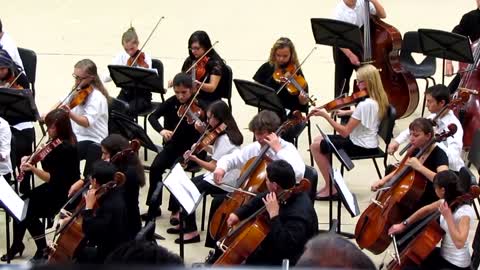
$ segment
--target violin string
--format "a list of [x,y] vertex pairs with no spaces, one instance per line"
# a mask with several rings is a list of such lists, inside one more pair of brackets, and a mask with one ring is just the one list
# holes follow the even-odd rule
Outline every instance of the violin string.
[[152,30],[142,46],[139,51],[139,52],[132,63],[131,67],[132,65],[133,67],[136,63],[140,55],[140,52],[142,52],[145,46],[148,42],[157,28],[160,23],[165,17],[163,15],[158,21]]
[[295,70],[287,79],[277,91],[277,95],[281,92],[290,81],[296,73],[300,70],[302,66],[309,57],[310,57],[314,50],[318,49],[316,48],[318,47],[314,46],[309,53],[302,61],[299,65]]
[[215,41],[213,45],[200,57],[184,72],[186,73],[190,72],[192,69],[193,68],[208,54],[213,48],[214,50],[214,46],[219,43],[219,41]]

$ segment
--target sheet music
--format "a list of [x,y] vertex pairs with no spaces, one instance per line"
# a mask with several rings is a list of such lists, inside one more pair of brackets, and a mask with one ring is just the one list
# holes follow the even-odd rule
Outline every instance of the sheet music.
[[177,163],[164,181],[164,184],[180,203],[186,212],[190,214],[195,210],[197,203],[202,197],[199,191],[187,175],[184,170],[179,163]]
[[15,218],[21,221],[23,218],[23,212],[25,208],[25,203],[15,192],[3,177],[4,176],[0,176],[0,201],[4,204],[6,208],[8,208]]
[[356,216],[360,214],[358,207],[358,205],[354,196],[349,190],[343,178],[339,169],[335,168],[334,171],[334,179],[336,187],[339,188],[339,189],[345,200],[347,204],[346,206],[351,213],[352,215]]

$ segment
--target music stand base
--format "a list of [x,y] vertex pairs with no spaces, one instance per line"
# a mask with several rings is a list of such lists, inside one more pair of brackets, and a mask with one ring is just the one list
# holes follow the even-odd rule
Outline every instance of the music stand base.
[[165,238],[159,234],[155,233],[154,232],[153,238],[156,240],[165,240]]

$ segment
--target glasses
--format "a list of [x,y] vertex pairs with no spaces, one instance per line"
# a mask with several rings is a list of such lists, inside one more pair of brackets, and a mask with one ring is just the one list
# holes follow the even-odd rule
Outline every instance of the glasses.
[[75,80],[83,80],[89,78],[89,76],[83,77],[77,75],[73,73],[72,76]]
[[199,46],[194,46],[196,47],[191,47],[189,48],[191,52],[192,51],[197,51],[203,48]]

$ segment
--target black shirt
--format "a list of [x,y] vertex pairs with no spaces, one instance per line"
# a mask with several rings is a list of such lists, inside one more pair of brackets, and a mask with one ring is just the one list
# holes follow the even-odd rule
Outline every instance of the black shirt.
[[[275,67],[268,62],[266,62],[259,68],[253,77],[253,81],[254,80],[259,83],[267,86],[277,91],[279,90],[282,84],[274,80],[273,75],[275,71]],[[297,110],[303,111],[303,112],[307,111],[308,105],[301,105],[298,100],[298,96],[290,94],[286,88],[284,87],[278,94],[284,108],[292,111]],[[304,75],[300,69],[297,73],[302,76]],[[308,92],[308,85],[305,90]],[[280,118],[284,119],[284,115]]]
[[469,12],[463,15],[461,20],[459,24],[455,26],[452,32],[466,36],[468,36],[471,40],[473,42],[480,38],[480,9],[476,9]]
[[[306,192],[301,192],[292,196],[284,203],[280,204],[279,215],[269,220],[270,227],[270,231],[259,247],[255,251],[247,260],[245,264],[264,265],[281,265],[283,259],[288,259],[293,266],[303,253],[304,247],[307,241],[317,233],[318,229],[318,221],[316,213],[311,201]],[[246,204],[235,211],[241,221],[252,214],[261,207],[264,206],[262,199],[268,193],[264,193],[259,195]]]
[[[435,147],[430,154],[423,164],[427,168],[432,171],[436,173],[439,166],[446,165],[448,168],[448,158],[446,154],[442,149],[436,146]],[[432,181],[426,179],[427,183],[426,189],[420,200],[419,204],[419,208],[423,206],[438,200],[438,198],[434,190]]]
[[[206,102],[206,103],[210,103],[217,100],[221,99],[227,89],[224,89],[225,85],[225,80],[222,80],[225,69],[225,65],[223,61],[217,57],[211,56],[208,60],[205,67],[206,73],[200,78],[195,79],[201,82],[207,77],[206,83],[210,83],[210,75],[216,75],[221,77],[220,81],[217,87],[214,92],[210,93],[202,91],[198,94],[197,98]],[[197,60],[190,57],[187,57],[182,67],[182,72],[186,72]]]

